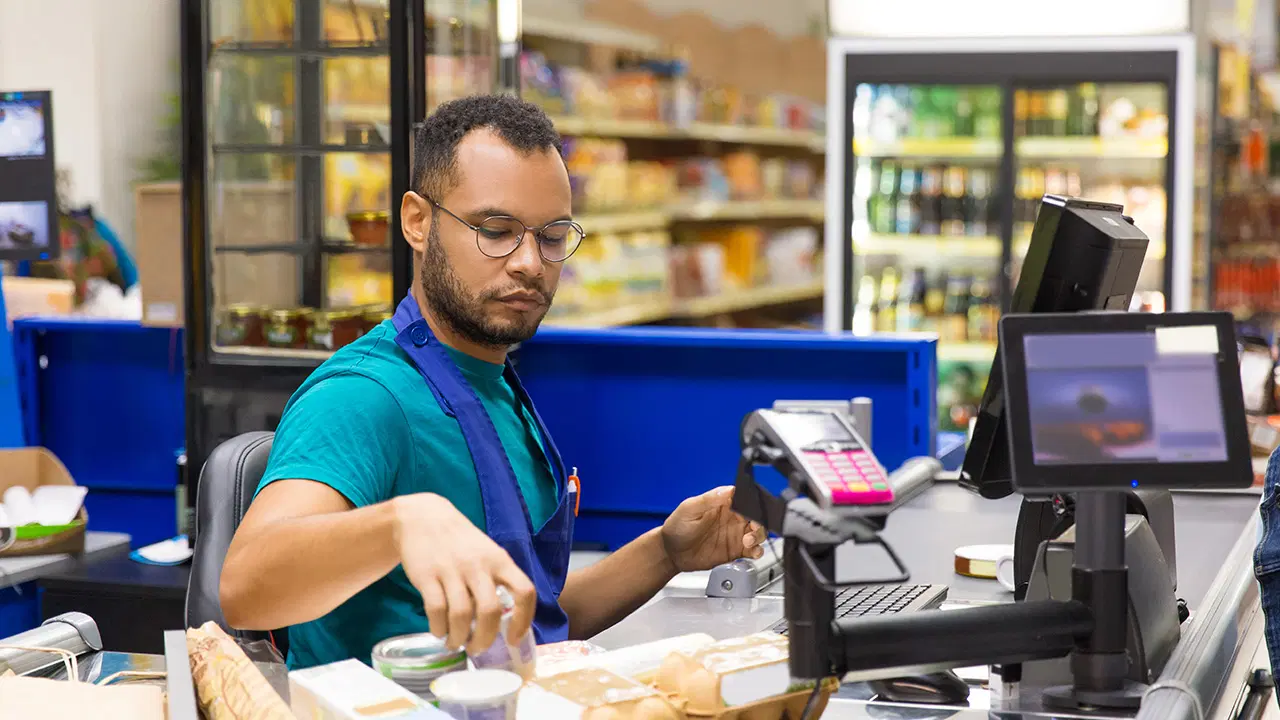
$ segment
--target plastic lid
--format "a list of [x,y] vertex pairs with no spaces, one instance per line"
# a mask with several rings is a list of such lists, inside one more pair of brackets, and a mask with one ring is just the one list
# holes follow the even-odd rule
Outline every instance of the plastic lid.
[[485,705],[501,701],[517,693],[523,684],[523,679],[515,673],[509,671],[496,669],[480,669],[471,671],[450,673],[439,678],[431,683],[430,690],[439,700],[466,705]]

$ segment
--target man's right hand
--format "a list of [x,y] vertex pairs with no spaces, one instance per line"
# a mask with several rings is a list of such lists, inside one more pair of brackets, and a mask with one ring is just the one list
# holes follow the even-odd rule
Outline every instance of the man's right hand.
[[473,654],[488,649],[497,637],[502,610],[497,594],[497,586],[506,586],[516,604],[509,628],[509,636],[514,641],[530,629],[536,601],[536,592],[531,582],[506,551],[481,531],[443,497],[429,493],[396,497],[396,541],[403,567],[409,580],[422,595],[432,634],[445,640],[450,648],[465,648]]

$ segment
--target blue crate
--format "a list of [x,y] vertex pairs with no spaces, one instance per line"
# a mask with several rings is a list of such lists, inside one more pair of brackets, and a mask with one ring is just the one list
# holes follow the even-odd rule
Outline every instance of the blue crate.
[[[733,481],[739,449],[739,427],[744,414],[782,399],[848,399],[862,395],[873,399],[873,440],[876,453],[890,470],[912,456],[934,455],[936,433],[936,340],[866,337],[815,332],[642,328],[587,330],[548,328],[520,347],[515,356],[519,372],[568,465],[579,467],[583,488],[576,540],[618,546],[661,521],[684,498]],[[778,490],[782,481],[771,472],[760,479]]]
[[177,517],[175,451],[185,445],[183,334],[177,329],[145,327],[132,321],[55,318],[28,318],[14,322],[13,336],[26,443],[46,447],[59,457],[77,483],[90,489],[86,503],[92,529],[128,532],[135,547],[176,535]]

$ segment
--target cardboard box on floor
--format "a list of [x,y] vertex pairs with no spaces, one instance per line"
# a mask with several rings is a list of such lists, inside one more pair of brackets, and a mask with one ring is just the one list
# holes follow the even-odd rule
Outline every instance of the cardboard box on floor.
[[[42,447],[26,447],[0,450],[0,497],[9,487],[22,486],[33,492],[42,485],[77,485],[65,465],[50,451]],[[21,540],[0,553],[0,558],[13,556],[58,553],[79,553],[84,551],[85,529],[83,524],[74,530],[33,540]],[[82,508],[79,518],[87,521],[87,515]]]

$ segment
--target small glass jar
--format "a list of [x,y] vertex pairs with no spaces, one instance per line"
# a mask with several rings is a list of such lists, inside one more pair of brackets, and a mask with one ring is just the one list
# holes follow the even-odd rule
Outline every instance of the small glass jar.
[[314,350],[333,351],[338,347],[335,342],[335,336],[331,320],[332,313],[321,311],[316,313],[309,329],[307,347]]
[[265,345],[263,309],[249,304],[237,304],[226,307],[220,315],[216,330],[216,342],[220,347],[261,347]]
[[307,346],[308,332],[313,314],[311,310],[302,308],[294,309],[277,309],[271,311],[265,333],[266,343],[268,347],[280,349],[302,349]]
[[329,318],[332,328],[334,349],[340,348],[352,343],[361,337],[365,331],[364,321],[360,312],[353,308],[330,311]]
[[371,331],[382,322],[392,317],[392,313],[389,306],[383,305],[368,308],[362,314],[362,319],[365,333]]

